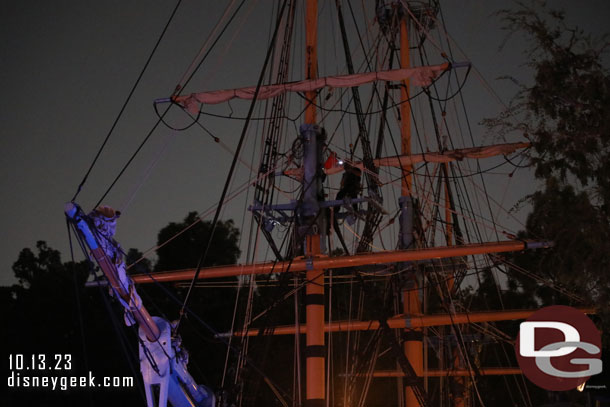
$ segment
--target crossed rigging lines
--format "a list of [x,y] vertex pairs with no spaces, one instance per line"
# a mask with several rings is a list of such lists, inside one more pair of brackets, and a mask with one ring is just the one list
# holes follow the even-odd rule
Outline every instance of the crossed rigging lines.
[[[235,0],[228,6],[221,20],[220,19],[198,55],[182,77],[181,82],[177,85],[173,96],[179,95],[185,87],[191,80],[223,36],[245,2],[245,0],[242,0],[227,21],[227,17],[229,10],[234,6]],[[78,187],[71,201],[75,201],[82,189],[102,152],[116,127],[149,65],[177,12],[181,4],[182,0],[178,0],[166,24],[137,79],[131,89],[103,142],[96,154]],[[172,106],[170,104],[163,112],[144,138],[135,151],[122,168],[95,206],[96,207],[101,203],[127,169],[144,146],[148,141]],[[222,23],[223,27],[205,53],[204,52],[205,48]],[[201,57],[201,58],[194,69],[192,68],[196,60]]]
[[[482,174],[490,171],[500,166],[508,163],[516,167],[521,164],[514,165],[509,158],[505,158],[506,162],[486,170],[482,170],[478,162],[476,171],[469,175],[464,175],[462,169],[458,166],[455,168],[451,167],[451,175],[445,175],[444,177],[447,181],[450,179],[463,182],[461,186],[456,183],[456,193],[460,203],[455,207],[465,208],[465,212],[470,212],[475,221],[473,233],[477,235],[480,239],[482,235],[476,223],[473,206],[467,193],[467,188],[464,182],[464,178],[475,175],[481,175],[481,180],[483,183],[483,189],[486,196],[486,187],[483,179]],[[114,130],[142,77],[168,27],[180,5],[179,0],[169,20],[166,25],[144,67],[129,94],[112,126],[89,168],[78,187],[73,199],[76,199],[98,159],[107,142]],[[132,156],[119,173],[110,186],[103,195],[98,204],[104,199],[122,175],[146,142],[161,123],[168,125],[164,118],[171,106],[170,106],[163,112],[158,114],[158,120]],[[209,50],[201,59],[199,63],[193,71],[193,63],[187,70],[181,81],[182,82],[187,73],[192,70],[189,77],[183,84],[178,86],[176,92],[179,93],[190,80],[201,65],[211,50],[218,41],[245,1],[242,1],[216,39]],[[422,93],[427,93],[431,100],[438,102],[440,110],[445,111],[446,107],[441,106],[442,103],[446,103],[459,95],[462,99],[461,90],[467,78],[467,74],[462,83],[458,85],[457,91],[452,95],[441,98],[435,82],[431,88],[435,91],[436,96],[433,96],[429,90],[422,90]],[[362,112],[362,109],[357,107],[355,112],[351,112],[347,108],[343,109],[326,108],[323,103],[319,105],[320,109],[329,113],[336,111],[346,114],[354,114],[358,116],[360,132],[362,133],[364,126],[360,123],[363,116],[372,115],[377,112]],[[204,127],[199,121],[199,116],[193,119],[193,121],[189,127],[196,124],[209,134],[217,142],[221,142],[220,138],[215,136]],[[262,120],[266,117],[251,117],[252,110],[247,118],[237,117],[228,117],[229,119],[238,120]],[[491,207],[491,203],[487,201],[488,206],[494,231],[497,233],[497,227]],[[302,111],[299,115],[292,119],[277,113],[273,116],[277,118],[284,117],[295,123],[299,119],[303,112]],[[267,181],[269,173],[265,174],[260,173],[258,179],[262,181]],[[472,132],[467,116],[465,116],[468,129],[468,133],[472,140]],[[406,101],[394,102],[392,108]],[[201,111],[200,115],[215,115]],[[349,103],[354,103],[356,99],[354,95]],[[183,304],[183,310],[187,305],[186,300]],[[227,183],[223,192],[223,197],[226,192]],[[480,272],[475,265],[476,273]],[[414,99],[416,95],[409,98],[409,100]],[[202,55],[204,47],[198,56]],[[432,113],[435,108],[431,106]],[[338,99],[342,99],[343,93]],[[315,103],[315,101],[309,101],[308,102]],[[366,159],[368,154],[364,154]],[[218,207],[216,217],[218,216]],[[468,233],[468,227],[465,232]],[[467,215],[459,214],[466,217]],[[422,62],[424,57],[422,54]],[[464,101],[461,99],[462,105]],[[227,16],[228,8],[225,17]],[[214,32],[218,31],[215,28]],[[235,154],[236,158],[239,155]],[[416,124],[415,128],[418,128]],[[454,208],[454,212],[457,213]]]

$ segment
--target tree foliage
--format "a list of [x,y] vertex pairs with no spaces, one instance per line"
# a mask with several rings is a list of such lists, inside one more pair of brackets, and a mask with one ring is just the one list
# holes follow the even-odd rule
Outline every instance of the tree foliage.
[[63,270],[64,266],[61,260],[59,251],[49,248],[45,241],[38,241],[36,244],[37,253],[35,253],[29,248],[24,248],[20,253],[18,259],[13,266],[14,274],[22,288],[37,288],[37,284],[42,284],[50,278],[56,278],[59,273]]
[[[48,361],[52,361],[54,354],[67,354],[71,356],[72,370],[64,372],[14,371],[23,377],[33,375],[52,376],[60,373],[77,376],[87,375],[90,370],[96,377],[111,376],[133,376],[136,387],[141,385],[137,365],[137,348],[134,342],[130,349],[131,357],[124,353],[113,328],[112,318],[118,320],[120,306],[116,306],[113,313],[109,314],[103,298],[108,296],[105,290],[84,287],[90,270],[88,262],[62,262],[60,252],[50,247],[43,241],[37,241],[35,249],[23,248],[12,268],[18,283],[10,287],[2,287],[2,342],[4,346],[3,358],[8,361],[8,354],[23,354],[26,362],[33,355],[45,354]],[[116,403],[120,405],[142,403],[138,388],[111,389],[102,391],[86,388],[61,391],[27,388],[7,388],[0,400],[0,405],[22,406],[89,405]],[[130,370],[129,363],[133,363],[134,369]]]
[[[593,205],[585,191],[577,192],[571,185],[563,185],[554,178],[548,178],[544,189],[533,194],[530,199],[533,205],[533,209],[526,222],[526,230],[521,233],[521,238],[538,240],[548,238],[553,240],[555,246],[550,250],[528,251],[516,255],[515,262],[524,266],[553,285],[565,288],[589,302],[607,303],[610,284],[610,277],[608,273],[610,266],[608,253],[610,253],[610,229],[602,211]],[[572,299],[567,299],[548,286],[538,285],[529,278],[519,275],[519,280],[526,292],[535,294],[545,304],[563,303],[567,300],[573,305],[580,305]]]
[[[18,283],[11,287],[4,287],[0,292],[3,309],[2,318],[3,332],[2,337],[6,352],[28,355],[44,353],[48,355],[63,353],[72,355],[74,369],[70,374],[87,375],[89,369],[96,376],[134,376],[135,387],[96,392],[86,388],[79,391],[56,392],[19,390],[14,389],[0,399],[0,405],[105,405],[112,403],[135,405],[142,404],[136,332],[124,326],[122,319],[122,308],[116,299],[109,297],[106,288],[86,288],[85,283],[90,276],[91,266],[87,261],[76,263],[62,261],[60,253],[47,245],[44,241],[39,241],[34,249],[23,248],[13,266],[13,271]],[[226,331],[230,325],[236,295],[231,288],[215,288],[196,291],[189,306],[212,330],[204,328],[193,318],[186,318],[181,331],[184,343],[191,355],[191,372],[199,383],[218,387],[222,371],[217,368],[225,362],[226,346],[213,338],[214,331]],[[129,273],[147,273],[153,269],[170,270],[195,266],[210,236],[211,230],[210,222],[199,222],[196,213],[192,212],[181,222],[169,224],[158,233],[159,243],[175,238],[158,250],[158,261],[155,266],[136,249],[130,249],[126,255],[126,263],[132,266]],[[138,291],[150,312],[171,319],[177,318],[180,303],[184,296],[184,290],[171,284],[138,286]],[[204,266],[235,263],[240,253],[237,245],[239,232],[231,220],[218,223]],[[194,223],[185,233],[176,234]]]
[[[602,330],[605,353],[610,345],[607,334],[610,330],[610,247],[610,76],[607,65],[607,37],[595,38],[579,28],[570,26],[563,12],[547,8],[544,2],[533,0],[528,3],[518,2],[515,8],[498,12],[510,37],[525,39],[526,66],[533,71],[533,81],[525,83],[513,80],[519,88],[508,108],[497,117],[485,121],[491,131],[498,134],[524,136],[532,143],[527,153],[540,189],[522,200],[532,205],[524,230],[518,233],[520,239],[549,240],[555,244],[549,249],[509,254],[506,259],[511,266],[508,271],[508,292],[503,295],[504,305],[515,304],[532,307],[559,304],[596,307],[598,315],[594,319]],[[542,392],[537,387],[529,386],[528,391],[533,404],[544,404],[550,402],[551,393]],[[478,292],[474,293],[475,301],[489,300],[491,287],[482,285]],[[565,392],[565,403],[583,403],[582,394]],[[591,382],[605,383],[608,378],[595,376]]]
[[529,42],[529,47],[526,52],[528,66],[534,70],[534,84],[520,84],[520,91],[508,110],[498,118],[489,120],[488,124],[501,131],[517,131],[525,134],[533,144],[530,156],[538,178],[546,179],[556,177],[563,182],[578,181],[583,187],[590,187],[588,192],[595,203],[603,206],[606,213],[610,197],[610,77],[608,69],[604,65],[604,53],[608,45],[606,36],[596,39],[579,28],[567,25],[564,12],[546,9],[543,3],[536,2],[543,7],[534,8],[520,3],[517,10],[503,10],[499,13],[509,33],[525,35]]
[[[169,270],[196,267],[200,257],[206,246],[212,231],[212,223],[208,221],[201,221],[196,212],[190,212],[181,223],[171,222],[158,233],[158,243],[161,247],[157,249],[158,260],[155,266],[155,271],[165,271]],[[239,231],[234,225],[232,220],[218,222],[214,231],[214,235],[205,259],[204,266],[211,266],[237,263],[240,253],[238,246]]]
[[569,25],[563,12],[549,9],[541,1],[528,4],[518,3],[518,8],[499,12],[509,34],[524,36],[529,43],[526,52],[527,64],[534,72],[534,83],[519,83],[519,91],[508,109],[498,117],[485,121],[490,129],[504,134],[514,132],[525,135],[531,142],[532,146],[528,153],[536,178],[540,180],[543,188],[526,198],[532,206],[532,212],[528,216],[525,230],[519,234],[524,238],[555,241],[554,248],[533,254],[527,253],[515,255],[514,260],[519,266],[531,271],[549,283],[543,286],[513,270],[512,275],[527,292],[535,293],[539,302],[546,304],[573,302],[550,287],[555,286],[567,288],[591,304],[610,299],[610,281],[607,270],[610,262],[610,74],[604,63],[608,37],[595,38],[578,28]]

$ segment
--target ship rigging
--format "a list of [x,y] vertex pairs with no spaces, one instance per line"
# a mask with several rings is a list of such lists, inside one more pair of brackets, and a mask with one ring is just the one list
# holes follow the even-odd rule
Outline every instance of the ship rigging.
[[[139,325],[140,358],[148,405],[249,406],[270,398],[285,406],[372,406],[388,402],[405,407],[486,405],[479,383],[492,376],[525,394],[519,371],[505,351],[511,340],[495,322],[524,319],[535,310],[473,309],[468,284],[489,280],[500,293],[503,282],[497,273],[516,267],[504,253],[550,248],[553,242],[519,240],[496,221],[503,202],[493,199],[488,178],[498,168],[520,160],[530,143],[525,139],[476,145],[461,92],[470,77],[471,63],[454,57],[437,1],[376,1],[372,11],[356,13],[350,2],[327,2],[324,14],[315,0],[302,2],[283,0],[273,6],[273,25],[255,86],[185,92],[201,58],[195,61],[172,95],[155,100],[158,123],[174,128],[168,112],[177,110],[190,119],[189,127],[201,129],[234,155],[217,203],[197,221],[210,216],[212,235],[204,243],[200,261],[189,269],[130,275],[114,236],[116,211],[100,206],[88,214],[76,204],[77,193],[65,210],[87,254],[91,253],[105,277],[87,285],[106,285],[125,309],[125,322]],[[198,385],[189,372],[184,348],[199,345],[181,342],[179,325],[192,312],[189,302],[203,290],[229,286],[234,293],[234,314],[229,332],[219,332],[201,321],[214,337],[226,343],[226,363],[222,373],[223,393]],[[228,203],[241,197],[252,221],[244,235],[249,238],[243,264],[204,267],[215,227]],[[149,284],[180,289],[180,312],[175,322],[150,315],[137,292]],[[326,66],[318,59],[320,43],[318,21],[321,14],[333,19],[336,59]],[[214,122],[233,121],[244,122],[234,149],[209,128],[204,118]],[[265,365],[275,346],[283,346],[294,356],[279,368]],[[496,353],[493,366],[481,356],[483,347]],[[245,157],[246,146],[259,153],[258,162]],[[226,10],[229,24],[242,5]],[[268,285],[274,298],[259,301]],[[240,170],[247,175],[241,185],[234,186]],[[490,158],[494,163],[487,166],[478,163]]]

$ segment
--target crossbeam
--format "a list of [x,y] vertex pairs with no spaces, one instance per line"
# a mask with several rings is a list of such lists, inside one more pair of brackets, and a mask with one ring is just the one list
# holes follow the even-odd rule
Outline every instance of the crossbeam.
[[[508,241],[427,248],[422,249],[389,251],[374,253],[358,254],[349,256],[327,257],[320,256],[308,258],[295,259],[291,261],[247,264],[241,264],[203,268],[199,275],[200,279],[288,272],[299,272],[314,268],[319,269],[332,269],[377,264],[418,261],[425,260],[495,253],[519,251],[528,249],[552,247],[552,242],[531,242],[518,240],[520,241]],[[155,273],[148,275],[133,275],[132,279],[136,283],[169,282],[191,280],[195,274],[195,269],[180,270]]]
[[[470,377],[472,373],[471,371],[464,369],[458,370],[428,370],[423,372],[423,376],[430,377],[445,377],[449,376]],[[482,376],[509,375],[519,375],[523,373],[520,368],[482,368],[478,369],[478,373]],[[403,377],[406,375],[401,371],[376,371],[371,374],[376,378],[390,378]]]
[[[389,327],[395,329],[413,329],[434,326],[440,326],[456,324],[461,324],[526,319],[539,309],[526,309],[522,310],[488,311],[464,313],[413,316],[397,315],[387,320]],[[339,332],[360,331],[377,330],[380,324],[379,321],[355,321],[334,321],[325,325],[325,332]],[[291,335],[297,333],[294,325],[288,326],[280,326],[276,327],[272,330],[268,330],[270,335]],[[234,332],[233,336],[255,336],[259,335],[259,329],[250,329],[246,332],[240,331]],[[596,312],[593,308],[581,308],[580,311],[586,314],[592,314]],[[300,324],[299,329],[299,333],[304,335],[307,331],[306,326]],[[231,336],[228,332],[217,336],[224,337]]]
[[[517,142],[515,143],[508,143],[485,146],[473,147],[435,152],[428,152],[415,154],[386,157],[380,158],[373,160],[375,167],[385,167],[406,168],[423,162],[432,163],[447,163],[455,161],[460,161],[466,158],[479,159],[509,154],[519,149],[528,148],[531,144],[527,142]],[[279,174],[290,176],[301,179],[303,171],[301,167],[287,169]],[[345,170],[344,165],[338,164],[326,169],[325,167],[324,172],[328,175],[339,173]],[[364,164],[361,162],[348,162],[350,166],[364,170]]]

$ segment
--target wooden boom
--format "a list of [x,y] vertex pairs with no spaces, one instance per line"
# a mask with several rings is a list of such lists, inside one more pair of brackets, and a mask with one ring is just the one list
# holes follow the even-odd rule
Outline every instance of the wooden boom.
[[[444,314],[413,316],[397,315],[387,320],[389,328],[397,329],[421,328],[423,327],[473,323],[525,319],[538,310],[536,309],[520,310],[489,311],[449,314]],[[341,332],[374,330],[378,329],[380,324],[379,321],[355,321],[334,321],[325,325],[325,332]],[[278,326],[269,331],[269,335],[290,335],[296,333],[296,326]],[[235,336],[256,336],[260,334],[259,329],[254,328],[245,332],[237,331],[232,334]],[[592,314],[596,312],[593,308],[579,308],[580,311],[587,314]],[[299,333],[305,334],[307,330],[305,325],[299,325]],[[231,336],[230,332],[217,335],[223,337]]]
[[[482,254],[518,251],[536,248],[547,248],[552,246],[552,242],[504,241],[488,243],[438,247],[410,250],[401,250],[333,257],[326,257],[320,256],[309,258],[302,258],[289,261],[220,266],[201,269],[199,279],[287,272],[299,272],[314,268],[319,269],[326,269],[341,268],[377,264],[417,261]],[[195,274],[195,269],[180,270],[155,273],[148,275],[132,275],[132,279],[136,283],[166,282],[191,280]]]

